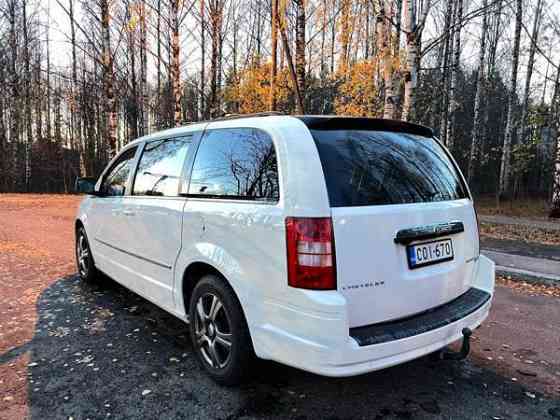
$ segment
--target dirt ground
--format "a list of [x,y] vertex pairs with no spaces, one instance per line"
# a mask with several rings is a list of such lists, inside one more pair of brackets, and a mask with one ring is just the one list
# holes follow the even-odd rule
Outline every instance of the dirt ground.
[[192,354],[185,325],[139,297],[112,282],[98,287],[83,285],[75,275],[73,248],[73,220],[80,196],[0,195],[0,419],[42,418],[172,418],[189,417],[212,418],[268,417],[285,418],[450,418],[560,418],[560,289],[499,279],[491,316],[475,334],[472,355],[468,361],[435,366],[425,359],[355,378],[333,380],[268,363],[259,373],[253,383],[239,389],[220,388],[207,379]]
[[[8,194],[0,197],[0,355],[15,347],[21,346],[32,339],[37,318],[36,304],[40,294],[56,280],[75,272],[73,249],[73,222],[76,210],[81,198],[77,196],[55,195],[30,195]],[[17,359],[0,365],[0,417],[5,418],[22,418],[26,412],[28,355],[24,354]]]
[[517,198],[511,201],[503,201],[498,204],[495,195],[490,194],[480,196],[475,199],[477,210],[479,214],[494,215],[501,215],[515,217],[521,217],[532,218],[536,220],[551,220],[548,218],[550,210],[549,202],[547,200],[540,198]]

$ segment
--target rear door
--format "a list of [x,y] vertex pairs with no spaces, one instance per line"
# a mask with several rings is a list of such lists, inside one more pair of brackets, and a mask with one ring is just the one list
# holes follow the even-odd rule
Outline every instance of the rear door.
[[474,260],[478,254],[478,235],[474,210],[462,177],[444,149],[432,138],[407,133],[358,130],[312,130],[320,155],[330,200],[334,229],[338,288],[348,300],[350,328],[406,317],[449,302],[469,289],[473,279]]

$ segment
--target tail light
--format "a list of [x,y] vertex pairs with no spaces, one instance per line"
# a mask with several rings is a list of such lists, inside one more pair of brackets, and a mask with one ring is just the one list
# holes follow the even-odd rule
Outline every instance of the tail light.
[[286,232],[288,275],[288,284],[293,287],[305,289],[328,290],[336,289],[336,275],[333,231],[331,218],[305,218],[287,217],[286,222]]

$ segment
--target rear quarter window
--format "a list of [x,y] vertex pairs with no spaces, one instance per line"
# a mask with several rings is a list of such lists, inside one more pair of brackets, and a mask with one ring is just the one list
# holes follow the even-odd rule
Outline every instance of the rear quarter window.
[[202,139],[195,158],[188,195],[200,197],[275,202],[279,201],[278,168],[275,149],[271,137],[263,131],[251,128],[234,128],[230,129],[215,129],[206,131]]
[[361,206],[433,202],[455,200],[469,197],[467,191],[456,168],[438,142],[432,138],[408,133],[362,130],[310,130],[316,143],[326,181],[331,207]]

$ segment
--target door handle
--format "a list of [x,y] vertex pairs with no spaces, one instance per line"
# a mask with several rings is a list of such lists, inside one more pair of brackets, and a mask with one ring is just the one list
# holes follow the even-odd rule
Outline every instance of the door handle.
[[125,216],[134,216],[135,214],[136,213],[130,210],[123,210],[122,213]]

